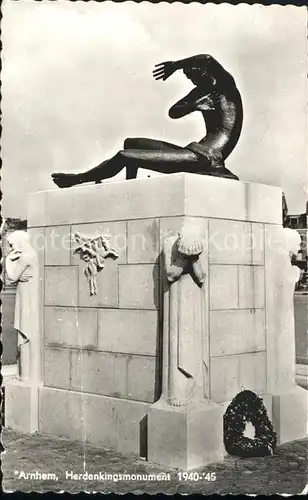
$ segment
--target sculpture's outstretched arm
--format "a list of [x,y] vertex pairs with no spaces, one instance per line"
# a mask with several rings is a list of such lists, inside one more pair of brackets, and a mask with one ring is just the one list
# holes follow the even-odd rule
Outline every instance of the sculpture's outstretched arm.
[[235,85],[234,79],[215,58],[208,54],[200,54],[191,57],[176,61],[168,61],[155,65],[153,75],[156,80],[162,80],[164,81],[172,75],[176,70],[183,70],[198,69],[204,73],[210,78],[215,85],[217,80],[226,87]]
[[176,69],[186,69],[190,68],[195,67],[201,68],[206,66],[209,60],[213,60],[212,56],[211,56],[207,54],[199,54],[193,56],[176,61],[175,60]]
[[207,67],[209,63],[215,61],[215,63],[219,64],[212,56],[204,54],[200,54],[191,57],[176,61],[168,61],[156,64],[153,73],[154,79],[158,80],[162,79],[164,81],[172,75],[176,70],[193,68],[193,67],[202,69]]

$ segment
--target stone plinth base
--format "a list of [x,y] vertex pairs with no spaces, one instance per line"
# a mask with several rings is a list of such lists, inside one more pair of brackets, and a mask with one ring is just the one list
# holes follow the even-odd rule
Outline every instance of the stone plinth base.
[[278,440],[278,444],[282,444],[286,442],[303,438],[307,436],[308,432],[308,391],[300,387],[296,387],[293,392],[279,395],[273,395],[273,404],[272,408],[274,429],[277,433]]
[[148,414],[148,460],[165,466],[178,468],[184,470],[188,470],[216,462],[222,460],[224,455],[223,438],[223,407],[210,402],[198,405],[183,407],[173,407],[161,400],[152,405]]
[[38,431],[39,394],[39,389],[37,386],[33,386],[28,383],[19,381],[17,378],[6,383],[5,388],[5,426],[14,430],[27,433],[33,433]]
[[127,455],[134,454],[146,457],[147,435],[147,411],[151,404],[112,397],[46,387],[41,387],[39,391],[39,405],[40,411],[39,432],[44,434],[63,437],[71,440],[88,443],[98,447],[106,447]]
[[[281,188],[199,175],[180,173],[145,179],[80,186],[64,190],[58,189],[32,194],[29,198],[28,225],[34,247],[40,249],[42,299],[41,366],[45,387],[39,388],[39,432],[110,448],[125,454],[136,453],[146,456],[146,442],[148,442],[148,459],[159,464],[188,469],[219,461],[223,456],[223,403],[231,400],[244,387],[258,394],[269,393],[268,402],[274,425],[282,442],[302,436],[305,421],[303,395],[280,396],[280,390],[292,382],[295,355],[291,348],[293,340],[292,277],[288,248],[279,260],[286,236],[282,231]],[[157,401],[162,390],[163,366],[162,326],[164,317],[161,285],[164,271],[161,258],[165,239],[177,235],[183,224],[197,227],[208,251],[205,261],[206,288],[203,362],[207,369],[207,393],[211,404],[183,409],[166,406]],[[85,274],[86,262],[76,252],[76,232],[86,239],[109,235],[111,248],[119,255],[116,259],[106,257],[103,269],[97,274],[97,295],[91,295]],[[31,387],[8,387],[8,425],[17,429],[38,428],[30,424],[33,407]],[[195,355],[192,349],[190,365],[194,366]],[[293,420],[299,421],[297,431]]]

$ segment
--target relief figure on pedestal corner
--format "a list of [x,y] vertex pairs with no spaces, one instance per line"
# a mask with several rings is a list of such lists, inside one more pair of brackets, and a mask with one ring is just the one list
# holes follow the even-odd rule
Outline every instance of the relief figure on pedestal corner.
[[10,234],[7,240],[11,249],[6,258],[6,270],[8,278],[10,282],[17,285],[15,306],[14,327],[18,333],[18,368],[19,378],[24,381],[30,379],[33,371],[30,366],[38,360],[31,359],[31,342],[36,340],[37,334],[39,330],[39,288],[38,261],[36,252],[30,244],[29,233],[19,230]]
[[163,315],[163,378],[161,398],[173,406],[186,406],[191,403],[202,403],[208,398],[208,350],[207,345],[208,337],[206,329],[206,306],[205,293],[206,267],[205,244],[199,234],[198,229],[185,224],[176,236],[165,239],[163,248],[165,280]]
[[166,174],[181,172],[186,172],[221,177],[238,180],[238,177],[225,167],[225,161],[236,145],[241,133],[243,118],[242,100],[234,79],[215,58],[208,54],[201,54],[176,61],[168,61],[156,65],[153,73],[154,79],[164,81],[170,77],[175,71],[182,70],[185,76],[193,83],[194,87],[188,94],[173,105],[169,111],[169,118],[177,119],[188,115],[195,111],[201,111],[206,127],[206,135],[198,142],[193,142],[183,147],[159,140],[144,138],[127,138],[124,142],[123,148],[111,158],[104,161],[97,166],[82,173],[73,174],[59,173],[52,173],[53,182],[61,188],[89,182],[98,183],[105,179],[113,177],[126,167],[126,179],[133,179],[137,177],[138,167]]

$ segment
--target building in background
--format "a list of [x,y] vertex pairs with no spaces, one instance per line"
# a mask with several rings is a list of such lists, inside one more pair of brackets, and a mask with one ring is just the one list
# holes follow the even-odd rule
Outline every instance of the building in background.
[[289,227],[298,231],[300,235],[301,239],[301,246],[299,251],[297,255],[293,259],[292,263],[298,266],[301,272],[300,280],[296,285],[296,292],[304,292],[308,293],[308,262],[307,247],[308,217],[308,201],[306,207],[306,212],[301,214],[293,215],[289,215]]

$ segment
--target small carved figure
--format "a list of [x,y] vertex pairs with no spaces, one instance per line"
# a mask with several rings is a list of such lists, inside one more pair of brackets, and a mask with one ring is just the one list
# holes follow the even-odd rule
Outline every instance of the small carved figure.
[[203,285],[206,276],[204,262],[204,242],[198,233],[198,228],[184,226],[179,232],[177,237],[167,238],[164,243],[165,270],[167,283],[164,299],[164,323],[163,334],[164,338],[163,355],[163,383],[162,398],[166,399],[172,406],[183,406],[193,402],[201,402],[207,398],[207,379],[208,363],[206,321],[205,317],[206,309]]
[[239,139],[242,127],[243,113],[241,97],[234,80],[230,73],[226,71],[218,61],[208,54],[202,54],[177,61],[169,61],[157,64],[153,72],[154,79],[165,81],[177,70],[183,70],[184,75],[195,85],[191,92],[172,106],[169,111],[169,118],[176,119],[183,117],[195,111],[201,111],[205,122],[207,133],[205,137],[198,142],[194,142],[183,147],[159,140],[144,138],[129,138],[124,141],[124,147],[113,157],[104,161],[92,169],[79,174],[52,173],[53,182],[62,188],[88,182],[98,183],[102,180],[115,176],[126,166],[126,179],[136,179],[138,168],[144,168],[166,174],[180,172],[187,172],[235,179],[239,178],[225,167],[225,161],[236,145]]
[[78,253],[83,260],[87,263],[85,270],[85,274],[89,283],[90,291],[91,296],[97,294],[97,276],[99,271],[104,268],[104,262],[105,258],[110,257],[114,259],[118,258],[118,253],[110,247],[110,236],[108,235],[93,237],[83,237],[80,233],[76,232],[74,236],[78,246],[75,248],[74,253]]
[[39,327],[39,318],[38,314],[39,300],[38,275],[38,264],[36,252],[31,246],[28,233],[24,231],[15,231],[8,236],[7,240],[11,250],[6,258],[6,270],[8,278],[11,283],[17,284],[15,307],[14,327],[18,332],[18,359],[19,377],[23,380],[27,380],[30,375],[30,361],[30,344],[34,335]]

